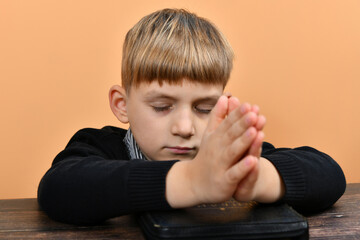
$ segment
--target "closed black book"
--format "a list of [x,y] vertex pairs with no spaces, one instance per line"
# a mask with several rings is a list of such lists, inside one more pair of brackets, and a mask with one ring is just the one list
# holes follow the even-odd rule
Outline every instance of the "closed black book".
[[259,204],[255,202],[241,203],[231,200],[220,204],[205,204],[190,208],[168,211],[147,212],[138,216],[138,221],[147,239],[208,239],[212,240],[217,239],[221,240],[232,239],[294,239],[299,240],[308,239],[308,224],[306,218],[301,215],[286,204]]

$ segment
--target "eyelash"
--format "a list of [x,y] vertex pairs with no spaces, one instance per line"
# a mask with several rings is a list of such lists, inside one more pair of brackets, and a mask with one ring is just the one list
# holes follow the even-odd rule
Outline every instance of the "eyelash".
[[161,112],[165,111],[170,110],[171,106],[159,107],[157,107],[153,106],[154,111],[157,112]]
[[[171,106],[157,107],[153,106],[154,111],[157,112],[162,112],[170,110],[173,107]],[[208,114],[210,113],[212,109],[201,109],[194,107],[194,110],[199,113],[204,114]]]
[[205,114],[209,114],[210,113],[212,109],[201,109],[194,107],[194,108],[198,113]]

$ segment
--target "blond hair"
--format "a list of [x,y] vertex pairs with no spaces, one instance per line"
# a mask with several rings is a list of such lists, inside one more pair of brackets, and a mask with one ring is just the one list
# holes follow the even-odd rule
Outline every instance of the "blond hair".
[[123,47],[122,68],[122,84],[125,89],[129,90],[131,86],[137,86],[142,82],[151,82],[155,80],[161,85],[163,81],[172,84],[179,84],[182,79],[203,83],[216,84],[221,84],[225,87],[230,75],[232,69],[233,53],[229,43],[217,28],[207,20],[199,17],[194,14],[182,9],[163,9],[144,17],[127,33]]

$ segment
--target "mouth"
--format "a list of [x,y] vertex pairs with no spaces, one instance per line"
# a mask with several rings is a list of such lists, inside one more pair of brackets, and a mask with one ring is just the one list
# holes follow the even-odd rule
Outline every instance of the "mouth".
[[173,147],[166,147],[166,149],[167,149],[172,153],[178,155],[188,154],[193,153],[197,150],[196,149],[195,147],[190,148],[188,147],[184,147],[177,146]]

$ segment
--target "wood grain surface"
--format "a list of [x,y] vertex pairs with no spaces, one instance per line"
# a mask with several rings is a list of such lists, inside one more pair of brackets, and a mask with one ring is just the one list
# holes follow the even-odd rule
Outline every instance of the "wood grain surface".
[[[7,200],[0,200],[0,238],[3,239],[138,239],[145,239],[139,227],[138,226],[135,217],[131,215],[122,216],[108,220],[103,225],[89,226],[78,226],[60,223],[52,220],[42,211],[40,210],[36,199],[11,199]],[[310,239],[360,239],[360,182],[353,184],[348,184],[345,194],[333,207],[319,214],[306,216],[308,220],[309,226]]]

